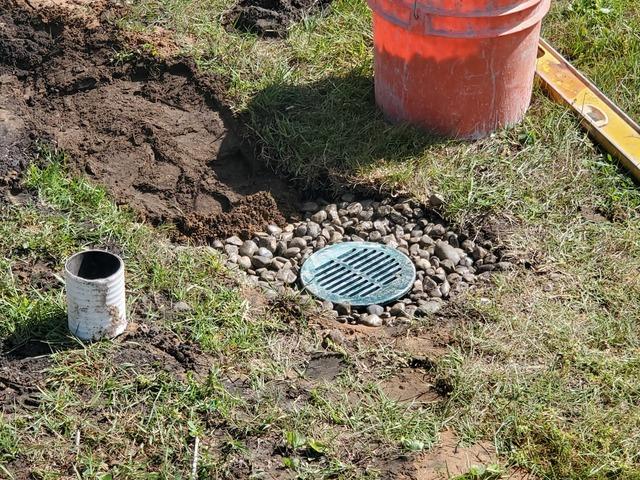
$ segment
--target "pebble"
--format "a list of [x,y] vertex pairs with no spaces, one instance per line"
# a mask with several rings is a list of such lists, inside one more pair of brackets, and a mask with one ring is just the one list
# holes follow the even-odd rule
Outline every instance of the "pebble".
[[256,252],[256,256],[259,256],[269,258],[273,258],[273,251],[265,247],[260,247]]
[[280,234],[281,232],[282,234],[282,229],[276,225],[268,225],[266,230],[269,235],[275,236]]
[[238,260],[238,264],[241,268],[245,270],[249,270],[252,266],[252,262],[250,257],[248,256],[240,256]]
[[257,269],[264,268],[268,267],[271,263],[273,258],[257,255],[253,257],[252,256],[251,261],[252,265]]
[[434,253],[440,260],[445,260],[447,259],[452,261],[454,265],[458,264],[461,258],[460,254],[458,252],[455,247],[446,242],[442,241],[438,241],[435,246]]
[[337,311],[339,315],[350,315],[351,313],[351,305],[347,303],[338,303],[334,304],[335,311]]
[[248,241],[243,242],[242,246],[240,246],[239,250],[239,254],[244,256],[251,257],[256,253],[259,247],[256,244],[256,243],[250,240],[246,240]]
[[324,222],[328,217],[328,213],[324,210],[320,210],[315,213],[315,214],[311,215],[310,219],[314,222],[320,224]]
[[295,283],[297,279],[297,275],[290,269],[280,269],[275,277],[276,280],[279,280],[286,284],[291,284]]
[[313,239],[317,238],[321,233],[321,228],[319,224],[314,222],[309,222],[307,225],[307,236],[311,237]]
[[231,236],[233,237],[229,237],[225,242],[226,244],[233,245],[239,247],[244,243],[238,236]]
[[296,248],[303,249],[308,246],[307,245],[307,241],[303,238],[299,237],[295,238],[294,238],[290,241],[289,246],[291,248]]
[[273,254],[276,250],[277,244],[277,240],[273,237],[263,237],[259,239],[259,246],[261,249],[263,248],[267,250]]
[[291,248],[287,248],[282,255],[286,258],[293,258],[297,256],[301,251],[301,249],[297,247],[289,247]]
[[374,314],[367,314],[360,316],[360,322],[365,325],[367,326],[374,327],[378,327],[382,326],[383,322],[382,318],[378,315]]
[[367,307],[367,313],[380,316],[384,313],[384,309],[382,306],[378,305],[371,305]]

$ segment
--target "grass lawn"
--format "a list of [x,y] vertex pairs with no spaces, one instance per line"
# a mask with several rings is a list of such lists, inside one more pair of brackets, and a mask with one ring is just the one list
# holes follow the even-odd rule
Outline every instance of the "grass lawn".
[[[125,29],[170,34],[204,71],[215,73],[225,84],[227,100],[252,129],[270,163],[302,185],[327,189],[361,186],[397,191],[423,198],[436,191],[445,198],[443,214],[457,225],[489,226],[499,232],[501,241],[529,267],[496,276],[494,285],[450,306],[451,340],[446,351],[436,357],[430,374],[450,392],[445,399],[425,406],[394,402],[378,384],[410,360],[407,353],[375,340],[356,347],[328,344],[345,365],[332,383],[310,381],[302,372],[324,339],[299,299],[281,298],[269,303],[239,284],[210,249],[170,245],[163,232],[135,222],[131,214],[114,206],[102,190],[66,173],[63,154],[46,150],[26,174],[25,184],[33,196],[0,210],[0,334],[12,348],[46,341],[58,350],[47,369],[42,398],[34,409],[0,415],[0,477],[8,476],[22,463],[31,465],[39,478],[188,478],[195,438],[202,442],[199,478],[261,478],[246,465],[261,464],[266,476],[277,466],[267,463],[274,455],[294,478],[384,478],[384,459],[437,447],[441,431],[452,428],[465,445],[487,440],[499,450],[499,467],[467,474],[466,478],[495,478],[517,466],[542,479],[640,479],[640,345],[638,331],[640,312],[640,191],[618,165],[594,146],[571,114],[536,90],[531,110],[523,124],[474,143],[436,142],[413,130],[384,123],[373,102],[370,14],[363,0],[336,0],[328,12],[295,25],[286,40],[262,40],[250,35],[228,33],[219,23],[230,0],[137,0],[118,24]],[[65,335],[63,285],[53,277],[38,285],[16,274],[20,267],[30,271],[43,264],[59,272],[64,257],[85,245],[106,246],[121,251],[127,262],[130,304],[136,306],[135,317],[157,325],[213,367],[210,372],[187,373],[173,360],[161,356],[141,365],[127,361],[126,352],[139,347],[142,330],[118,343],[102,343],[78,348]],[[640,118],[640,6],[633,0],[558,0],[545,21],[545,36],[633,116]],[[417,324],[415,335],[441,325]],[[180,300],[192,307],[185,312],[172,308]]]

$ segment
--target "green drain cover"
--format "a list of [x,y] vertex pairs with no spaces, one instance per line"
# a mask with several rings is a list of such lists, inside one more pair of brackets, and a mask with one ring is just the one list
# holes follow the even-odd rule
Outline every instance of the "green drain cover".
[[404,295],[412,288],[416,275],[415,267],[410,258],[397,250],[382,244],[363,242],[345,242],[326,247],[311,255],[302,266],[300,276],[302,283],[307,290],[317,297],[336,303],[347,303],[353,306],[384,305]]

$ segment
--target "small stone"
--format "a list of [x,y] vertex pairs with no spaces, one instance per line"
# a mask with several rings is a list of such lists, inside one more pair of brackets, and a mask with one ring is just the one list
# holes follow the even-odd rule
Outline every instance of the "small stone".
[[363,221],[368,221],[372,219],[374,215],[374,213],[372,209],[366,209],[368,210],[364,210],[358,214],[358,218]]
[[238,265],[244,270],[249,270],[252,266],[251,258],[248,256],[240,256],[238,260]]
[[440,260],[448,259],[452,261],[454,265],[457,265],[461,258],[461,257],[457,250],[453,246],[446,242],[438,241],[435,246],[434,253]]
[[382,326],[383,322],[383,320],[378,315],[374,314],[365,314],[367,315],[362,315],[360,318],[360,322],[364,325],[372,327],[378,327]]
[[224,242],[223,242],[220,240],[216,240],[212,243],[212,247],[218,250],[220,250],[224,248]]
[[425,316],[432,315],[440,311],[444,304],[441,300],[437,299],[432,299],[418,306],[416,313],[417,316]]
[[358,202],[354,202],[349,205],[346,210],[347,210],[348,214],[352,216],[356,216],[360,214],[362,212],[363,208],[362,204]]
[[276,250],[277,246],[277,242],[275,238],[273,237],[263,237],[259,239],[259,247],[263,248],[267,250],[273,254]]
[[373,223],[373,228],[377,230],[382,235],[387,235],[389,231],[387,227],[387,222],[384,220],[375,220]]
[[455,271],[455,266],[454,262],[450,259],[446,258],[448,259],[445,259],[440,262],[440,266],[443,268],[446,273],[451,273]]
[[190,311],[192,310],[191,306],[187,303],[183,301],[179,301],[173,305],[173,310],[177,312],[185,312]]
[[273,252],[270,250],[264,247],[260,247],[256,252],[256,255],[268,258],[273,258]]
[[428,292],[432,290],[437,288],[438,284],[438,283],[428,276],[424,278],[423,283],[423,291],[427,291]]
[[413,291],[416,292],[420,292],[424,291],[423,282],[419,280],[416,280],[413,285]]
[[431,267],[431,265],[429,261],[423,258],[420,258],[415,261],[416,269],[425,271]]
[[459,274],[454,272],[447,275],[447,281],[451,284],[458,282],[461,278],[461,274],[460,276]]
[[276,249],[274,253],[277,255],[282,256],[287,249],[288,247],[286,242],[281,240],[282,241],[278,241],[277,244]]
[[347,303],[338,303],[334,304],[335,311],[337,311],[339,315],[343,316],[344,315],[350,315],[351,313],[351,305]]
[[309,222],[307,225],[307,235],[313,239],[317,238],[320,234],[322,230],[319,224],[314,222]]
[[301,205],[301,210],[304,212],[314,212],[318,210],[319,209],[319,205],[315,202],[309,201],[310,202],[306,202]]
[[502,261],[504,262],[498,262],[496,265],[496,266],[498,270],[507,271],[511,270],[515,267],[514,266],[512,263]]
[[295,229],[294,233],[296,237],[304,237],[307,233],[307,225],[305,224],[301,224]]
[[[298,237],[297,238],[293,238],[289,244],[289,248],[296,248],[303,249],[307,247],[307,242],[304,238]],[[306,226],[305,229],[306,231]]]
[[321,303],[322,307],[327,310],[333,310],[334,308],[334,307],[333,303],[329,300],[323,300]]
[[237,236],[233,236],[226,239],[225,243],[230,245],[234,245],[240,247],[243,243],[243,241]]
[[403,215],[399,213],[394,210],[393,210],[389,213],[388,217],[391,221],[397,225],[404,225],[407,221],[407,220]]
[[439,288],[436,288],[429,291],[428,292],[429,297],[436,298],[441,298],[442,296],[442,294]]
[[316,241],[315,247],[318,249],[324,248],[326,246],[327,242],[327,240],[323,237],[321,236],[320,235]]
[[289,268],[284,268],[279,271],[276,275],[275,279],[283,282],[283,283],[288,285],[292,284],[296,282],[297,278],[296,274]]
[[462,276],[462,278],[463,280],[468,283],[475,283],[476,281],[476,276],[470,273],[467,273]]
[[384,312],[384,308],[382,306],[378,305],[369,305],[366,310],[370,314],[381,316]]
[[400,302],[395,304],[390,308],[389,312],[391,316],[404,316],[406,313],[406,305]]
[[378,242],[381,240],[382,236],[380,232],[376,230],[373,230],[369,235],[368,240],[372,242]]
[[446,231],[446,228],[442,225],[438,224],[434,224],[429,232],[429,236],[433,238],[440,238],[445,235]]
[[297,247],[290,247],[284,251],[283,256],[286,258],[293,258],[297,256],[301,251],[301,249]]
[[324,210],[320,210],[310,216],[310,220],[311,220],[316,223],[320,224],[324,222],[327,219],[328,215],[326,211]]
[[268,225],[266,229],[268,234],[273,236],[278,235],[281,233],[282,233],[282,229],[276,225],[271,224],[273,225]]
[[480,246],[476,246],[473,251],[471,255],[472,258],[477,261],[478,260],[482,259],[487,256],[488,253],[487,250]]
[[259,247],[256,244],[256,243],[250,240],[246,240],[248,241],[243,242],[239,249],[239,254],[243,256],[252,257],[257,251]]
[[448,281],[444,281],[440,286],[439,289],[441,293],[443,298],[445,298],[449,296],[450,290],[451,289],[450,285]]
[[331,233],[330,238],[330,243],[337,243],[343,240],[343,236],[340,232],[336,231],[335,231]]
[[461,245],[461,247],[466,253],[471,254],[472,254],[475,248],[475,244],[473,241],[466,239],[468,240],[463,241]]
[[288,263],[287,261],[283,261],[276,258],[274,258],[271,263],[269,267],[271,270],[275,270],[277,271],[283,268]]
[[253,257],[252,256],[251,261],[252,265],[257,269],[266,268],[271,264],[273,258],[257,255]]

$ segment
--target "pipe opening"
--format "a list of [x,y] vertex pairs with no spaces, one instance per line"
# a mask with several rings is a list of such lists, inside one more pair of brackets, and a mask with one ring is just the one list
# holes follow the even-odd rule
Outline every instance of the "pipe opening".
[[117,256],[107,252],[94,250],[92,251],[82,252],[73,256],[67,263],[66,268],[68,272],[82,279],[89,280],[105,279],[115,274],[121,267],[121,260]]

